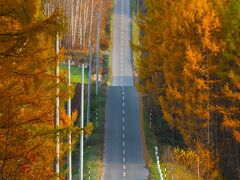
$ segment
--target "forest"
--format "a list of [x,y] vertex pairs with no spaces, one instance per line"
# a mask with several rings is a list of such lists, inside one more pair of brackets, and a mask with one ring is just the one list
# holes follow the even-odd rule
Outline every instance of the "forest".
[[[148,101],[153,110],[153,115],[158,114],[165,123],[159,121],[153,122],[157,138],[161,139],[164,135],[159,127],[167,125],[170,137],[165,138],[173,139],[170,149],[174,154],[173,163],[180,163],[200,179],[240,179],[240,37],[240,0],[132,0],[138,3],[137,10],[139,10],[139,1],[142,9],[134,18],[139,28],[139,39],[136,44],[132,43],[134,63],[137,76],[136,81],[137,88]],[[96,53],[96,39],[98,18],[101,13],[100,49],[106,49],[111,48],[111,10],[112,0],[0,0],[0,179],[50,179],[66,177],[66,157],[69,151],[68,137],[71,131],[72,141],[72,146],[76,145],[81,132],[91,135],[92,127],[81,129],[74,125],[77,118],[77,112],[73,112],[70,118],[66,112],[66,103],[68,98],[74,96],[74,86],[67,86],[66,72],[62,71],[57,75],[59,64],[64,64],[69,57],[77,65],[88,60],[90,44],[93,48],[93,53]],[[56,133],[59,138],[60,150],[59,154],[60,172],[57,176],[53,169],[56,161]],[[60,99],[60,105],[57,109],[60,113],[60,124],[56,127],[56,98]],[[60,49],[55,48],[58,37],[60,41]]]
[[134,59],[138,76],[138,82],[137,87],[139,91],[151,98],[151,102],[154,103],[157,110],[168,124],[172,130],[174,128],[183,139],[185,144],[184,150],[194,152],[195,156],[188,159],[180,158],[181,161],[189,161],[189,169],[194,166],[196,167],[195,172],[198,176],[204,179],[239,179],[240,175],[239,167],[240,155],[239,145],[240,141],[240,27],[240,0],[228,0],[230,1],[219,0],[145,0],[144,10],[138,15],[137,22],[140,29],[140,35],[139,44],[132,44],[133,48],[139,55]]

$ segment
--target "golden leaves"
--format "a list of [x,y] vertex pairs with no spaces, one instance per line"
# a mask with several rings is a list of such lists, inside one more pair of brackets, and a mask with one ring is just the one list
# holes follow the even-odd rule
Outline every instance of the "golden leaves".
[[226,96],[227,97],[233,100],[240,100],[240,92],[234,92],[231,88],[230,90],[229,84],[225,84],[225,85],[222,91],[223,91],[223,92]]
[[225,115],[224,118],[224,120],[222,124],[225,128],[226,127],[236,129],[240,128],[240,124],[239,120],[234,118],[235,117],[230,118],[229,115]]
[[[209,150],[206,149],[203,144],[197,143],[196,142],[196,147],[194,150],[189,148],[185,148],[185,149],[177,147],[172,149],[168,148],[164,150],[163,159],[164,161],[171,162],[173,161],[175,166],[177,164],[183,167],[187,168],[188,171],[190,171],[195,174],[199,174],[201,178],[206,179],[211,173],[211,179],[214,179],[219,176],[219,173],[214,167],[217,162],[217,160],[216,159],[212,159],[212,156]],[[175,177],[181,176],[182,174],[177,174],[179,175]]]
[[213,35],[214,35],[213,33],[219,32],[220,28],[220,23],[218,17],[217,17],[215,12],[213,10],[209,12],[203,17],[201,27],[203,29],[202,32],[202,40],[203,48],[207,48],[211,50],[214,54],[215,53],[219,52],[219,48],[217,42],[214,40]]
[[[235,138],[237,141],[238,142],[240,143],[240,132],[238,130],[234,129],[233,132],[233,134]],[[240,121],[240,120],[239,119],[239,121]]]
[[190,149],[186,149],[186,150],[179,148],[174,148],[174,151],[173,151],[175,159],[177,160],[177,162],[187,163],[186,167],[191,168],[193,166],[195,166],[196,168],[198,158],[197,154],[192,150]]
[[[176,127],[181,133],[186,143],[198,150],[199,156],[205,166],[204,172],[211,170],[213,176],[216,176],[217,171],[212,170],[215,162],[211,159],[212,157],[210,145],[205,142],[207,138],[210,142],[213,140],[216,146],[226,146],[219,134],[223,135],[233,141],[232,136],[239,142],[240,136],[239,126],[239,121],[240,114],[239,110],[240,104],[240,76],[239,67],[240,63],[239,46],[240,18],[239,14],[240,4],[238,0],[225,2],[221,1],[197,0],[180,0],[176,1],[156,0],[147,1],[147,8],[151,9],[141,21],[140,26],[143,32],[139,49],[141,51],[142,59],[139,63],[139,81],[138,88],[142,92],[147,93],[154,99],[158,98],[164,118],[172,126]],[[179,156],[185,156],[184,152],[179,152]],[[222,127],[226,128],[229,131],[222,131]],[[218,154],[220,150],[213,148]],[[209,160],[210,164],[204,164],[208,163],[205,159]]]
[[76,120],[77,116],[77,111],[74,112],[70,115],[72,116],[70,116],[63,111],[65,110],[61,111],[60,110],[60,115],[61,121],[60,121],[62,126],[68,126],[72,125],[72,123]]
[[196,66],[197,63],[202,61],[203,60],[203,56],[202,55],[195,47],[195,49],[191,48],[188,44],[186,52],[186,57],[188,61],[188,63],[191,63],[193,67],[194,64]]
[[89,136],[92,134],[93,130],[93,123],[91,122],[90,121],[84,129],[86,135]]
[[[0,100],[1,104],[0,109],[0,140],[1,144],[0,149],[0,165],[5,179],[15,179],[16,176],[21,179],[50,179],[53,174],[53,170],[52,166],[55,152],[54,149],[54,117],[54,103],[56,88],[55,77],[52,72],[55,65],[53,39],[47,30],[56,30],[54,17],[47,19],[35,17],[43,15],[38,6],[40,1],[35,1],[31,0],[26,2],[17,0],[5,1],[1,0],[0,19],[1,26],[0,31],[0,64],[1,70],[0,75]],[[71,122],[66,115],[62,114],[64,126]],[[60,110],[64,110],[62,105]]]

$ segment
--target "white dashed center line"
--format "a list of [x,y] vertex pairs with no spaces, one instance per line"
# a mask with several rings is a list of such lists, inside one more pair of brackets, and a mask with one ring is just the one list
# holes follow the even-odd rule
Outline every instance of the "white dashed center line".
[[[122,148],[123,156],[123,180],[125,180],[126,174],[126,164],[125,149],[125,108],[124,110],[125,106],[125,96],[124,87],[122,87],[122,99],[123,97],[122,102],[122,126],[123,134],[122,132],[123,144],[123,150]],[[121,47],[121,54],[122,52],[121,57],[121,75],[123,75],[123,48]],[[122,42],[121,46],[122,44],[123,44]],[[122,78],[121,79],[122,81]]]

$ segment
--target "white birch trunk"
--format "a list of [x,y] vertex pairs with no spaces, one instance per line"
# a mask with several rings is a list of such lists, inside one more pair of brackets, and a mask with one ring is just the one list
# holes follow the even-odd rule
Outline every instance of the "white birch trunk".
[[86,39],[87,33],[86,35],[87,26],[88,18],[88,14],[89,8],[87,7],[89,7],[87,2],[85,2],[84,13],[84,18],[83,29],[83,33],[82,38],[83,36],[83,42],[82,43],[84,49],[85,46]]
[[92,33],[93,19],[93,9],[94,11],[93,6],[93,0],[91,0],[91,6],[90,19],[90,26],[89,39],[89,44],[93,43],[92,42]]

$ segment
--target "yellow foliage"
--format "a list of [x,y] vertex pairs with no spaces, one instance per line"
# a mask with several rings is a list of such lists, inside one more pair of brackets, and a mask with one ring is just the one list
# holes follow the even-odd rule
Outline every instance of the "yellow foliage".
[[173,152],[174,158],[175,159],[177,163],[182,165],[189,170],[196,174],[197,174],[198,170],[200,173],[200,177],[205,178],[209,177],[215,178],[219,176],[219,172],[215,169],[216,159],[215,161],[211,158],[211,154],[210,153],[203,145],[199,144],[197,144],[197,150],[195,151],[191,150],[193,149],[188,149],[174,148]]
[[[1,171],[0,175],[0,179],[50,179],[53,175],[53,166],[55,152],[54,137],[54,106],[56,91],[56,87],[62,84],[56,85],[56,78],[54,74],[54,70],[56,63],[54,48],[54,39],[51,35],[55,32],[57,28],[61,23],[60,18],[57,22],[58,13],[46,19],[40,10],[41,0],[30,0],[26,1],[18,0],[14,0],[8,1],[4,0],[0,0],[0,22],[1,26],[0,31],[0,100],[0,167]],[[61,28],[57,30],[61,33]]]
[[90,121],[84,129],[86,135],[89,136],[92,134],[93,130],[93,123],[91,122]]
[[[235,149],[228,147],[230,142],[234,144],[234,140],[231,135],[239,142],[240,137],[239,122],[240,113],[239,109],[240,105],[240,74],[239,70],[240,60],[239,50],[240,44],[240,38],[239,34],[240,30],[240,4],[239,0],[223,1],[197,0],[179,0],[175,1],[163,0],[146,0],[146,14],[139,16],[138,25],[143,32],[140,37],[141,44],[134,46],[142,57],[137,64],[139,79],[137,87],[144,93],[148,94],[153,99],[158,99],[164,119],[173,127],[178,129],[187,145],[208,154],[200,159],[215,159],[217,155],[222,154],[221,164],[223,167],[223,161],[227,160],[229,166],[231,166],[231,170],[226,170],[223,174],[229,174],[229,172],[237,171],[238,161],[224,155]],[[196,141],[207,146],[196,147]],[[217,174],[215,170],[212,170],[213,174]],[[210,150],[215,152],[211,155]],[[223,131],[223,127],[228,129]],[[211,165],[207,169],[212,169]],[[223,146],[224,150],[220,150]],[[233,160],[235,164],[231,164]]]

